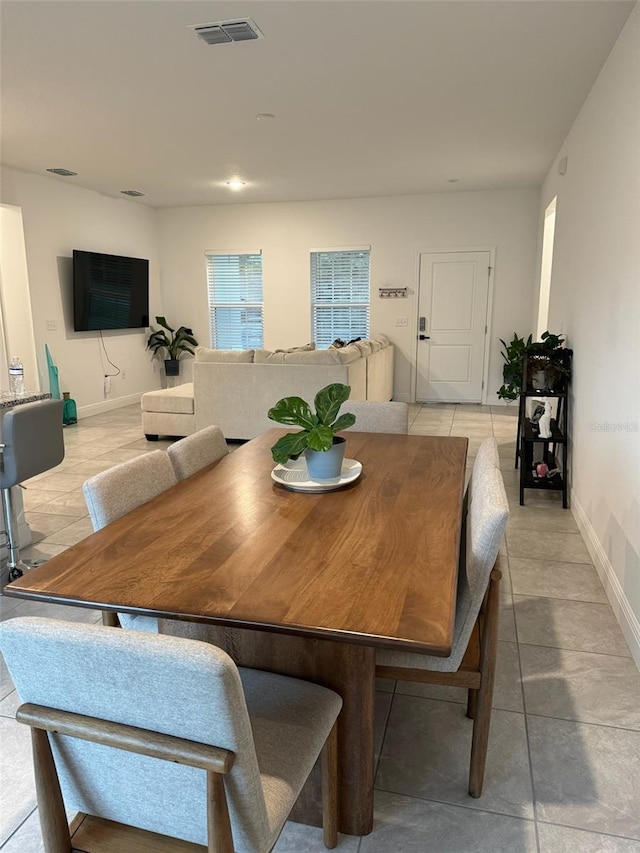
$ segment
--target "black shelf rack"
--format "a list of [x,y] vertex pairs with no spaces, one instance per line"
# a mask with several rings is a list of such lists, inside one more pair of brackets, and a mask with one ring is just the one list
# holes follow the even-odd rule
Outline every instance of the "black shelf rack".
[[[515,467],[520,466],[520,505],[524,505],[525,489],[562,491],[562,507],[568,508],[568,488],[569,456],[567,423],[568,419],[569,387],[572,350],[562,349],[545,357],[545,363],[538,353],[525,353],[523,372],[523,391],[520,396],[515,462]],[[532,418],[536,400],[552,402],[551,436],[546,438],[540,438],[537,421]],[[544,363],[553,365],[547,375],[547,382],[539,375],[543,372],[540,368]],[[545,463],[547,472],[539,476],[537,470],[539,463]],[[553,382],[554,387],[533,387],[535,382],[544,386]],[[559,363],[562,369],[554,371],[553,367]]]

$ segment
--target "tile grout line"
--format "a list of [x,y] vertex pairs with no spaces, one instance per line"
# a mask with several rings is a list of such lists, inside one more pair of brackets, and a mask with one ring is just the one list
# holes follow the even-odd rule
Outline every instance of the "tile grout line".
[[538,817],[537,800],[533,769],[533,765],[527,713],[527,708],[521,657],[520,652],[520,645],[514,598],[509,551],[507,543],[507,556],[509,567],[509,586],[511,590],[511,595],[513,610],[513,618],[518,658],[518,665],[520,676],[520,686],[522,697],[525,734],[527,749],[527,754],[529,766],[529,776],[531,788],[535,839],[537,852],[541,853],[539,833],[538,830]]

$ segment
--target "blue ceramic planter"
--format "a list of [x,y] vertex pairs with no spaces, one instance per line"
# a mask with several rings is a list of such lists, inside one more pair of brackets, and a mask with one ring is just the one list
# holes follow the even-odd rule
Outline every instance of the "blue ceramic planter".
[[316,480],[323,480],[340,477],[345,451],[346,441],[344,437],[336,436],[333,445],[328,451],[315,451],[308,448],[305,452],[308,472],[310,478]]

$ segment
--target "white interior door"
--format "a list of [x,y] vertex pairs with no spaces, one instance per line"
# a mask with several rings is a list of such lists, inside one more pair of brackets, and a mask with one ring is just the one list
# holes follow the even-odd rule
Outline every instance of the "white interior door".
[[482,401],[487,325],[487,312],[490,266],[490,252],[472,252],[424,253],[420,255],[419,297],[418,304],[418,340],[416,366],[416,400],[420,402],[436,402],[477,403]]

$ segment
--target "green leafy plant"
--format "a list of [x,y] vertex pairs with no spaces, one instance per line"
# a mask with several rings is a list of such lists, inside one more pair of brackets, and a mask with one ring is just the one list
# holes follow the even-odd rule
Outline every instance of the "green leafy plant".
[[[156,316],[155,321],[163,328],[152,332],[147,341],[147,348],[153,351],[154,355],[163,350],[166,350],[168,359],[177,361],[182,353],[187,352],[193,355],[195,354],[192,347],[199,345],[194,337],[192,329],[182,326],[175,329],[168,324],[164,316]],[[170,332],[169,337],[166,332]]]
[[500,339],[504,349],[501,354],[505,362],[503,366],[503,384],[497,392],[498,398],[510,401],[516,400],[522,391],[524,360],[526,354],[529,368],[527,380],[530,384],[532,372],[542,371],[546,374],[547,384],[554,386],[570,376],[570,360],[563,357],[565,353],[570,354],[570,350],[564,350],[565,338],[545,330],[539,342],[533,342],[530,334],[526,340],[514,334],[512,340],[508,343]]
[[283,465],[290,459],[295,460],[308,448],[318,451],[327,451],[332,447],[335,434],[352,426],[356,420],[355,415],[346,412],[338,417],[339,409],[348,398],[351,390],[350,386],[339,383],[333,383],[321,389],[316,395],[314,401],[315,413],[309,404],[300,397],[294,396],[281,399],[267,412],[270,419],[282,424],[302,427],[300,431],[283,435],[271,449],[273,460]]
[[572,351],[564,348],[565,339],[546,330],[541,336],[541,341],[533,343],[527,348],[527,386],[531,385],[534,373],[544,374],[544,385],[547,390],[563,390],[566,382],[571,377],[571,359]]
[[503,339],[499,339],[504,348],[501,354],[505,362],[503,366],[503,379],[504,383],[497,392],[497,398],[510,401],[516,400],[521,392],[525,349],[531,345],[532,339],[531,335],[526,339],[518,337],[515,332],[512,341],[507,344]]

